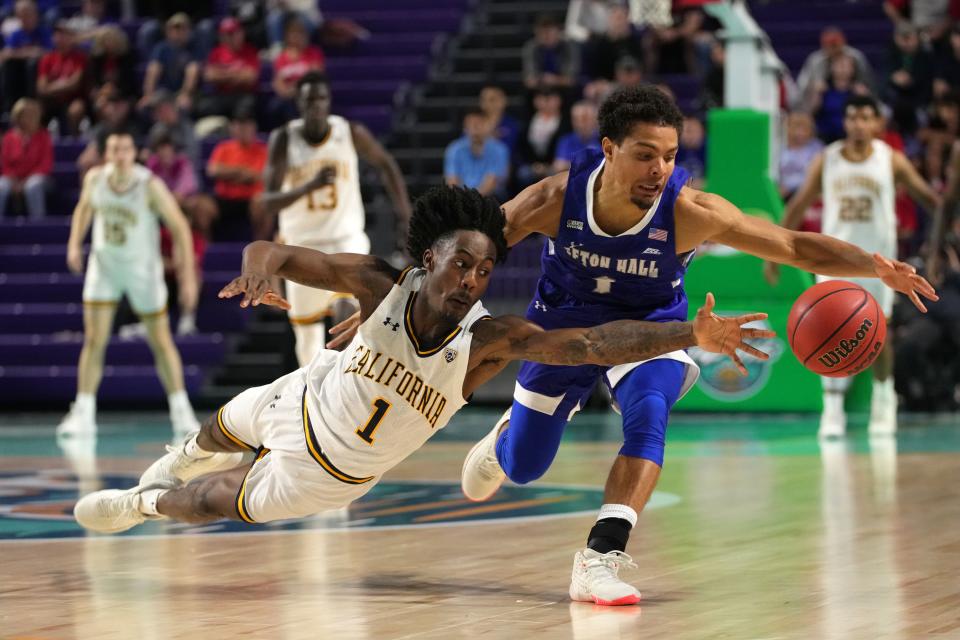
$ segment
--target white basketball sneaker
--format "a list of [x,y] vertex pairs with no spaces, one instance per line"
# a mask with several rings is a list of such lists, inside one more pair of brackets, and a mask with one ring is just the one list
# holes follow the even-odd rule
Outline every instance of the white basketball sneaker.
[[577,552],[574,559],[569,595],[573,601],[593,602],[599,605],[611,606],[630,605],[638,603],[641,598],[640,592],[632,586],[622,581],[618,576],[619,569],[623,566],[637,568],[631,557],[626,553],[616,550],[603,554],[589,548]]
[[80,437],[89,438],[96,435],[97,429],[94,414],[77,408],[76,404],[73,404],[69,412],[58,425],[56,429],[56,435],[58,438],[65,437]]
[[871,409],[868,429],[870,436],[887,436],[895,434],[897,427],[897,396],[892,384],[875,384],[871,400]]
[[205,457],[199,457],[188,455],[186,451],[187,445],[198,433],[192,433],[184,439],[182,443],[176,446],[165,446],[168,453],[153,463],[141,476],[139,483],[142,486],[158,483],[171,483],[175,485],[184,484],[199,476],[223,470],[235,468],[241,464],[243,457],[243,452],[217,452]]
[[173,488],[171,485],[163,483],[150,486],[140,486],[125,490],[112,489],[97,491],[86,495],[77,502],[74,508],[74,516],[77,522],[86,529],[102,533],[118,533],[127,530],[148,520],[158,520],[166,516],[149,516],[139,512],[139,497],[141,492],[148,489]]
[[506,479],[506,475],[500,465],[496,455],[496,442],[502,426],[509,421],[510,411],[508,410],[495,425],[491,431],[471,449],[466,457],[462,468],[461,483],[462,491],[467,498],[474,501],[484,501],[493,496]]
[[825,393],[823,400],[823,410],[821,414],[818,436],[821,438],[840,438],[845,435],[846,423],[846,416],[843,405],[843,395],[839,394]]

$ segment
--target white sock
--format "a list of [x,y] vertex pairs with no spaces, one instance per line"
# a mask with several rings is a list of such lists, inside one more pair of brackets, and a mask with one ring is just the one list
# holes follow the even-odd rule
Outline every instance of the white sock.
[[150,489],[139,493],[139,499],[138,510],[145,515],[162,515],[157,510],[158,499],[170,489]]
[[823,394],[823,413],[844,413],[844,394],[836,392],[827,392]]
[[192,411],[192,407],[185,390],[182,390],[171,393],[168,397],[168,403],[171,414],[175,411]]
[[82,412],[91,416],[95,415],[96,411],[96,398],[94,394],[78,392],[74,402],[74,409],[79,412]]
[[831,392],[841,394],[845,394],[851,384],[852,378],[849,377],[839,378],[823,376],[821,377],[822,387],[825,392]]
[[884,397],[892,396],[895,392],[894,387],[894,382],[892,378],[888,378],[884,380],[873,379],[873,388],[872,390],[874,394],[884,394]]
[[195,458],[207,458],[213,455],[216,452],[210,452],[201,448],[198,443],[198,434],[190,438],[189,440],[185,445],[185,452],[188,457]]
[[597,517],[597,521],[607,518],[618,518],[628,521],[633,528],[636,525],[638,517],[637,513],[634,509],[627,505],[619,504],[603,504]]

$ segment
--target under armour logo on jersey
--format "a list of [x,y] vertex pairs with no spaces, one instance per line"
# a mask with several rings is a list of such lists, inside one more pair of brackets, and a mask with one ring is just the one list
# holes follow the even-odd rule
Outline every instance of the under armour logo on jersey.
[[547,311],[547,307],[542,303],[538,300],[534,300],[534,306],[536,310],[541,311]]
[[385,321],[383,322],[383,326],[390,326],[393,332],[397,332],[400,325],[400,322],[391,322],[391,317],[387,317]]

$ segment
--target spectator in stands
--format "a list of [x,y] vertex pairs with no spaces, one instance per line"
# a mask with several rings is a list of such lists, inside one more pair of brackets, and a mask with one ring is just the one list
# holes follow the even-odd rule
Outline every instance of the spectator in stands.
[[150,137],[150,155],[144,165],[162,180],[181,205],[190,196],[198,192],[198,186],[195,169],[189,158],[178,149],[173,136],[165,128],[156,130]]
[[68,28],[73,32],[78,44],[86,48],[97,36],[101,29],[113,23],[106,14],[106,0],[82,0],[80,13],[65,19]]
[[139,144],[140,134],[135,122],[131,117],[131,104],[128,100],[118,96],[114,96],[107,99],[100,107],[97,124],[88,130],[84,135],[87,145],[76,161],[81,180],[88,169],[102,163],[107,137],[111,131],[120,130],[130,133]]
[[154,91],[162,88],[176,95],[177,104],[180,109],[187,111],[191,109],[200,71],[198,57],[190,43],[191,25],[189,17],[184,13],[176,13],[167,20],[165,27],[165,39],[154,47],[144,76],[143,91],[138,107],[142,109],[152,103]]
[[629,19],[629,10],[626,6],[616,5],[610,8],[606,31],[595,37],[590,42],[588,48],[591,62],[589,71],[589,75],[593,78],[602,78],[613,81],[618,61],[629,57],[641,63],[643,59],[643,45],[641,37],[635,30]]
[[804,100],[815,84],[826,81],[829,74],[830,64],[832,60],[844,55],[852,58],[855,67],[854,82],[865,86],[872,90],[875,86],[872,70],[866,58],[862,52],[846,44],[845,36],[842,30],[834,26],[830,26],[823,29],[820,36],[820,49],[810,54],[805,61],[797,78],[797,84],[799,100]]
[[225,116],[231,114],[236,107],[238,98],[255,95],[260,72],[259,56],[257,50],[245,41],[245,35],[239,21],[231,16],[221,19],[219,28],[220,44],[211,51],[204,66],[202,75],[206,86],[206,91],[197,101],[196,114],[200,117],[215,115]]
[[956,90],[939,98],[935,98],[928,111],[929,115],[927,125],[919,132],[918,136],[925,148],[925,155],[923,163],[923,172],[926,178],[937,188],[943,186],[947,180],[946,171],[949,161],[949,157],[954,144],[960,134],[960,95]]
[[521,128],[520,123],[506,112],[507,102],[507,95],[501,87],[494,85],[487,85],[481,89],[479,97],[479,106],[490,122],[493,137],[504,143],[507,147],[512,157],[517,147],[517,143]]
[[153,123],[148,134],[148,139],[165,132],[171,136],[176,147],[184,153],[194,167],[200,168],[200,147],[194,132],[194,124],[187,114],[180,111],[177,107],[175,95],[164,90],[156,91],[151,105]]
[[693,73],[698,72],[695,46],[705,22],[705,17],[701,8],[686,2],[679,1],[674,4],[674,10],[671,15],[672,23],[664,26],[654,25],[644,34],[645,66],[648,75]]
[[283,47],[274,60],[272,86],[274,93],[268,109],[272,126],[278,126],[287,121],[299,117],[299,113],[296,102],[296,91],[297,83],[308,71],[323,71],[325,67],[325,58],[323,52],[317,47],[310,44],[308,28],[299,14],[292,13],[287,16],[284,27]]
[[565,34],[569,40],[579,43],[585,43],[592,39],[603,35],[607,28],[611,12],[622,6],[609,0],[571,0],[566,13]]
[[944,44],[948,33],[954,20],[960,20],[960,4],[953,0],[926,1],[904,0],[885,0],[883,4],[883,10],[893,23],[895,28],[905,25],[912,26],[917,32],[920,39],[925,46],[931,45],[938,49]]
[[710,62],[710,67],[704,77],[698,102],[699,109],[705,112],[715,108],[720,108],[724,107],[725,59],[725,48],[723,42],[715,39],[711,45],[709,58]]
[[933,69],[932,56],[921,47],[919,34],[915,27],[908,23],[902,23],[895,29],[894,44],[889,53],[885,76],[884,95],[886,101],[894,105],[895,109],[899,107],[915,110],[923,107],[928,103],[932,91]]
[[189,45],[195,54],[197,60],[202,60],[215,44],[217,23],[211,16],[219,15],[223,4],[222,0],[133,0],[142,5],[149,5],[140,9],[140,14],[146,18],[137,34],[136,47],[139,56],[145,59],[149,59],[154,48],[163,39],[166,29],[166,23],[171,17],[181,15],[187,18],[187,23],[196,27],[190,29]]
[[556,155],[558,141],[569,129],[563,113],[562,97],[556,88],[540,88],[534,96],[534,113],[522,134],[520,139],[516,177],[518,182],[518,187],[522,188],[554,173],[553,165]]
[[85,97],[85,82],[88,59],[86,53],[76,45],[74,35],[64,20],[60,20],[55,26],[53,32],[54,49],[46,54],[40,59],[36,84],[36,91],[47,117],[58,119],[58,131],[71,135],[79,135],[81,122],[86,115]]
[[544,14],[537,18],[534,28],[534,37],[523,46],[522,52],[524,85],[531,91],[540,87],[555,87],[567,90],[576,84],[580,71],[580,52],[576,44],[564,39],[560,21],[554,16]]
[[790,114],[787,118],[787,131],[786,146],[781,152],[779,166],[780,181],[779,186],[780,194],[784,201],[788,200],[803,183],[807,168],[822,149],[824,145],[816,136],[815,125],[811,116],[807,112],[797,111]]
[[29,218],[40,218],[46,215],[46,193],[50,185],[50,175],[53,164],[53,151],[51,138],[47,130],[41,126],[41,108],[37,101],[27,98],[20,98],[14,105],[11,115],[12,127],[4,134],[0,148],[0,218],[4,218],[11,196],[23,197]]
[[51,33],[41,22],[36,3],[31,0],[18,0],[15,5],[15,14],[22,25],[4,40],[4,47],[0,52],[0,113],[8,111],[12,103],[20,97],[34,95],[35,91],[36,65],[39,60],[52,46]]
[[683,121],[683,127],[679,142],[679,146],[675,160],[676,166],[686,169],[691,176],[690,187],[702,190],[706,172],[706,149],[705,145],[706,139],[704,126],[700,119],[690,115],[686,115]]
[[291,20],[299,22],[306,34],[307,42],[311,41],[323,22],[323,18],[315,0],[308,0],[304,2],[299,2],[295,0],[273,0],[266,16],[266,24],[270,47],[276,50],[286,46],[286,33]]
[[220,213],[219,221],[212,232],[215,240],[250,240],[252,236],[249,201],[263,189],[261,176],[267,161],[267,145],[257,139],[257,126],[253,109],[248,104],[239,106],[230,125],[231,138],[220,143],[214,148],[207,165],[207,174],[214,182],[214,189]]
[[612,91],[619,87],[634,87],[642,84],[644,77],[642,67],[639,61],[630,56],[624,56],[616,62],[613,82],[601,78],[588,83],[583,90],[584,98],[596,105],[600,105]]
[[807,110],[815,115],[817,129],[822,140],[829,143],[844,137],[845,133],[843,124],[846,101],[855,94],[864,95],[869,93],[868,88],[855,81],[855,64],[852,58],[842,55],[831,60],[829,75],[826,81],[815,82],[811,87],[807,100]]
[[444,174],[447,185],[461,185],[476,189],[484,195],[491,195],[503,199],[505,195],[505,188],[510,166],[510,154],[506,145],[492,136],[492,126],[490,120],[482,109],[476,107],[468,110],[464,117],[464,136],[450,143],[446,149],[444,157]]
[[588,148],[600,149],[597,114],[597,107],[591,102],[584,100],[574,104],[571,110],[571,120],[573,131],[561,137],[558,142],[553,167],[554,172],[558,173],[569,169],[575,155],[581,151]]
[[957,23],[950,32],[948,43],[938,55],[935,65],[933,88],[934,97],[943,97],[952,89],[960,87],[960,23]]
[[129,46],[129,41],[125,32],[117,26],[109,25],[98,29],[92,43],[89,67],[89,103],[95,113],[111,96],[118,96],[127,99],[134,99],[138,90],[136,79],[136,56]]

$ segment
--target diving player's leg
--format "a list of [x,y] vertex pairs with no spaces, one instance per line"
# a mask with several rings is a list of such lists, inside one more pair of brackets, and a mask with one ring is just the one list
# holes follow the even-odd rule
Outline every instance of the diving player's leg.
[[624,553],[632,529],[636,523],[638,513],[644,508],[658,481],[662,464],[666,429],[670,410],[679,397],[687,375],[686,364],[675,360],[657,359],[639,365],[617,382],[613,392],[623,418],[624,442],[608,476],[604,496],[604,501],[594,525],[587,536],[587,546],[575,555],[570,590],[571,599],[610,605],[635,604],[640,598],[639,592],[619,578],[618,571],[621,566],[634,566],[630,557]]
[[121,294],[121,290],[114,282],[111,274],[105,271],[96,253],[89,256],[82,297],[84,304],[84,340],[79,359],[77,377],[77,396],[70,411],[57,427],[57,436],[90,436],[96,433],[96,394],[102,378],[105,351],[109,342],[111,328]]
[[496,424],[487,436],[475,445],[468,454],[463,465],[461,483],[464,494],[472,500],[482,501],[491,497],[507,477],[521,485],[537,479],[545,473],[555,457],[566,424],[587,399],[601,370],[594,366],[555,366],[525,362],[521,366],[511,408]]

